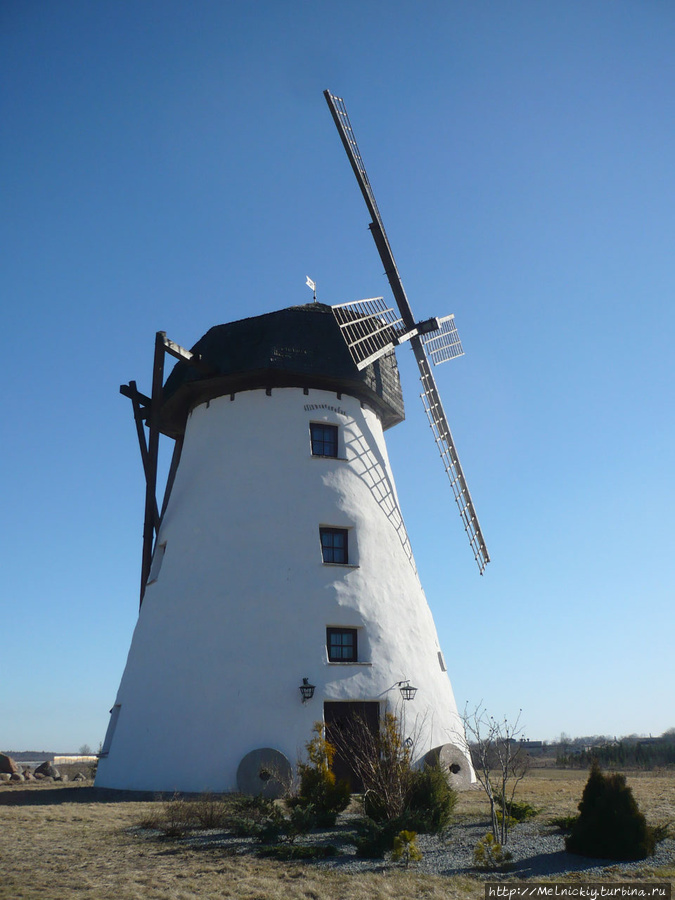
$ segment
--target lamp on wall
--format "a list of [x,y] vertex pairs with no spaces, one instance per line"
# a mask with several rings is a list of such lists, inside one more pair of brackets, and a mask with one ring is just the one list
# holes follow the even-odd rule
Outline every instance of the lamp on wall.
[[308,678],[303,678],[302,681],[303,682],[299,689],[301,693],[303,703],[313,698],[315,689],[315,685],[309,683]]
[[409,680],[397,682],[397,686],[399,687],[403,700],[413,700],[417,692],[418,688],[411,685]]

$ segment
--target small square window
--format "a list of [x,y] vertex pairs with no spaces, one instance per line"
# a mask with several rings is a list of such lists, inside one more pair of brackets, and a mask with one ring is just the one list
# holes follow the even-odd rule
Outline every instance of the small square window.
[[329,563],[348,564],[348,530],[339,528],[320,528],[320,535],[323,563]]
[[331,662],[357,662],[357,629],[353,628],[327,628],[327,644],[328,660]]
[[310,423],[311,447],[312,455],[337,458],[338,453],[338,426],[322,423]]

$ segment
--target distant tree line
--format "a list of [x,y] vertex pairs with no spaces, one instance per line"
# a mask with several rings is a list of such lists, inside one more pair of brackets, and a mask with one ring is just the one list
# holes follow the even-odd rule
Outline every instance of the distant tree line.
[[670,729],[659,738],[648,738],[633,736],[625,737],[618,740],[609,740],[579,749],[563,743],[559,744],[556,759],[557,766],[579,768],[589,768],[595,761],[604,767],[652,769],[658,767],[675,766],[675,729]]

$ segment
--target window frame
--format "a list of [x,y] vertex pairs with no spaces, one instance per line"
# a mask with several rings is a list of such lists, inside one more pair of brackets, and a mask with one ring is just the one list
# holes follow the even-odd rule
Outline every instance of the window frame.
[[[311,456],[316,457],[330,459],[339,459],[339,426],[333,423],[325,422],[310,422],[310,444]],[[325,436],[321,437],[314,435],[314,429],[324,429],[330,431],[331,437],[330,441],[326,440]],[[334,452],[329,453],[316,451],[319,445],[328,446],[332,449],[334,448]]]
[[[354,627],[338,626],[327,626],[326,631],[326,647],[328,663],[340,663],[344,664],[351,663],[358,663],[358,629]],[[349,635],[353,636],[353,642],[352,647],[353,655],[349,658],[345,658],[344,656],[336,657],[331,656],[331,638],[334,634]],[[340,648],[344,649],[345,645],[339,644]]]
[[[320,544],[322,559],[322,563],[330,565],[349,565],[349,529],[343,527],[319,526],[320,538]],[[336,536],[339,535],[344,538],[344,544],[342,548],[337,547],[333,545],[324,544],[324,535]],[[326,558],[327,553],[335,555],[340,548],[342,550],[341,559],[330,558]]]

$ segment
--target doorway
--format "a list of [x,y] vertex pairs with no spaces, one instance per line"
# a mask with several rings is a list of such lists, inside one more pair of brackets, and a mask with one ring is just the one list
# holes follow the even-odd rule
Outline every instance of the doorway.
[[336,749],[333,761],[332,770],[337,780],[348,780],[352,792],[363,792],[363,785],[359,776],[351,764],[349,747],[364,725],[376,739],[379,733],[380,706],[378,702],[363,702],[349,701],[345,702],[324,702],[324,719],[326,730],[326,738]]

